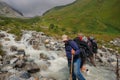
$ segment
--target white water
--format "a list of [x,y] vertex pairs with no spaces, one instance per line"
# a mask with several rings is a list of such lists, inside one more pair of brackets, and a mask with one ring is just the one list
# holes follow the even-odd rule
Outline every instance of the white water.
[[71,3],[75,1],[76,0],[2,0],[8,3],[10,5],[15,9],[21,12],[21,14],[22,12],[24,16],[27,17],[31,17],[39,15],[40,16],[47,11],[52,8],[58,6],[66,5]]
[[[0,39],[0,41],[3,46],[3,49],[10,55],[15,53],[10,51],[10,46],[14,46],[13,45],[18,47],[19,48],[23,48],[28,56],[29,55],[30,55],[30,59],[35,61],[39,66],[44,65],[46,65],[46,62],[45,61],[40,59],[39,55],[41,54],[39,53],[43,53],[49,57],[50,59],[46,61],[50,62],[50,67],[49,65],[47,70],[41,70],[39,74],[41,74],[43,76],[48,77],[52,77],[56,79],[57,80],[67,80],[69,77],[68,69],[67,65],[67,61],[65,56],[58,56],[58,52],[56,51],[49,51],[45,48],[43,44],[42,44],[41,37],[40,33],[38,33],[34,31],[28,31],[24,32],[22,37],[20,41],[15,41],[15,36],[13,34],[9,34],[3,31],[1,31],[0,34],[5,34],[5,37]],[[115,76],[116,77],[114,72],[106,69],[107,68],[97,66],[99,67],[96,68],[92,66],[87,65],[87,67],[89,70],[90,71],[89,74],[83,73],[84,77],[85,75],[86,80],[115,80]],[[41,46],[43,47],[39,50],[36,50],[30,45],[28,41],[32,38],[33,38],[33,33],[37,34],[38,36],[39,34],[40,41],[42,45]],[[64,52],[62,53],[62,52],[60,53],[66,55],[65,54]],[[6,38],[8,39],[10,40],[6,40]],[[39,38],[34,38],[37,39]]]

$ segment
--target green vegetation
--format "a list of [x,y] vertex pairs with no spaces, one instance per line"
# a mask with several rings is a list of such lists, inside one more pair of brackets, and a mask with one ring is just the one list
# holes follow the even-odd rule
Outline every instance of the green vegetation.
[[[120,14],[120,9],[119,11],[120,5],[119,6],[120,0],[77,0],[76,2],[71,5],[60,8],[54,8],[43,16],[44,21],[42,22],[46,23],[44,25],[48,26],[50,24],[55,24],[60,28],[64,28],[67,30],[63,31],[61,32],[63,33],[67,33],[68,31],[70,35],[73,34],[77,34],[75,33],[82,32],[88,34],[97,34],[101,35],[105,34],[110,35],[116,35],[120,34]],[[59,33],[61,33],[60,31]]]
[[17,35],[17,39],[18,41],[21,35],[21,30],[32,30],[41,31],[41,29],[39,25],[37,25],[37,22],[40,23],[38,22],[42,20],[38,17],[30,18],[21,19],[19,18],[12,18],[4,17],[0,17],[0,30],[8,31],[6,32],[12,33],[16,35]]
[[115,37],[119,37],[120,33],[120,12],[119,7],[120,9],[120,4],[119,6],[120,0],[77,0],[77,1],[73,3],[66,6],[56,7],[50,10],[41,17],[28,18],[20,19],[16,18],[12,18],[0,17],[0,30],[5,30],[11,33],[13,33],[17,35],[18,37],[17,39],[18,41],[21,35],[21,30],[31,30],[42,31],[49,35],[51,35],[59,38],[62,34],[67,34],[71,36],[71,37],[75,37],[77,33],[81,32],[88,36],[91,35],[95,36],[98,39],[102,39],[108,41],[114,38]]

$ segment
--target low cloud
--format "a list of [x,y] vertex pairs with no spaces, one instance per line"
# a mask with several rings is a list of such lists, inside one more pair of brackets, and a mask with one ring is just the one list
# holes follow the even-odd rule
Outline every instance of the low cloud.
[[4,1],[14,8],[18,10],[23,13],[24,16],[29,17],[36,16],[37,15],[41,15],[48,10],[56,6],[58,6],[68,4],[73,2],[74,1],[76,0],[2,0]]

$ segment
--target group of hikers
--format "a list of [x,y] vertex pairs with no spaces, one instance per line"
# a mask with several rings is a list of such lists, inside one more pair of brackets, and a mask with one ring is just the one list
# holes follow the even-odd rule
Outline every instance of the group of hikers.
[[81,33],[77,35],[78,36],[73,39],[69,39],[67,35],[62,35],[62,40],[65,44],[66,58],[67,56],[68,63],[68,67],[70,71],[70,80],[77,80],[75,79],[82,80],[86,80],[82,74],[82,73],[80,72],[85,70],[85,66],[83,65],[85,65],[87,60],[90,61],[91,64],[96,67],[96,65],[94,59],[96,56],[97,51],[98,47],[95,39],[93,38],[95,37],[87,37],[85,36]]

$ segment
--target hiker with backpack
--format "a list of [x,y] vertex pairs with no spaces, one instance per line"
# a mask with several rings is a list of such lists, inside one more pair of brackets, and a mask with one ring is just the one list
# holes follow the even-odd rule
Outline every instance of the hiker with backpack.
[[70,80],[74,80],[78,79],[79,80],[85,80],[85,79],[79,69],[81,64],[81,59],[79,58],[80,50],[76,43],[72,40],[68,39],[68,36],[67,35],[63,35],[62,37],[62,41],[65,43],[65,47],[66,55],[68,61],[68,65],[70,72]]
[[91,49],[89,48],[92,48],[88,45],[88,41],[87,37],[86,37],[82,34],[81,33],[79,34],[78,35],[75,39],[74,37],[74,40],[77,44],[81,51],[81,58],[83,61],[81,62],[83,62],[80,68],[81,68],[81,71],[84,66],[84,64],[85,64],[87,59],[95,66],[96,66],[94,61],[92,57],[93,55],[93,53]]
[[98,47],[97,42],[94,37],[90,37],[92,36],[88,37],[89,42],[90,40],[91,45],[91,49],[93,53],[93,58],[96,59],[94,58],[98,56],[96,55],[97,53]]

